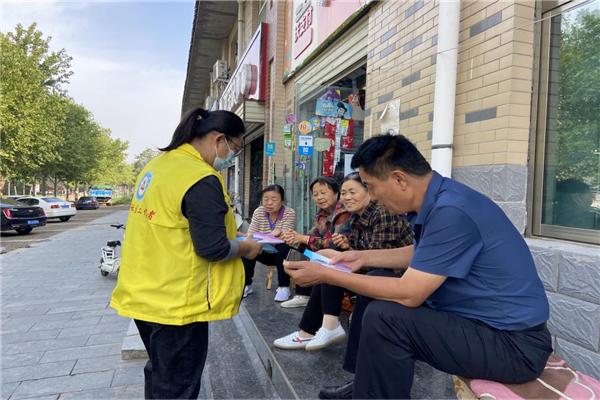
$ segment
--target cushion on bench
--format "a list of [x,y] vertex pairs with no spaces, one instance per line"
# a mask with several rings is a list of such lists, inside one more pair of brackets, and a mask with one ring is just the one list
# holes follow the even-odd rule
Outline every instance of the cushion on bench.
[[486,380],[455,377],[455,387],[458,398],[465,399],[471,398],[480,399],[554,399],[600,399],[600,382],[571,368],[565,361],[554,355],[551,355],[541,376],[535,380],[524,384],[504,384]]

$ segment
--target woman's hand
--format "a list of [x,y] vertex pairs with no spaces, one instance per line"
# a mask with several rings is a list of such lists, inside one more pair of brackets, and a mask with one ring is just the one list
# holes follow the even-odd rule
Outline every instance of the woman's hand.
[[281,229],[275,229],[270,233],[274,236],[279,238],[282,234],[282,233]]
[[343,250],[347,250],[350,249],[350,245],[348,237],[342,234],[338,233],[334,233],[332,236],[332,241],[336,247]]
[[240,242],[240,248],[239,255],[251,260],[255,259],[262,251],[262,245],[250,237],[245,240]]
[[309,238],[309,236],[300,234],[300,233],[291,230],[283,233],[282,234],[280,238],[287,244],[292,247],[298,247],[303,244],[308,244]]

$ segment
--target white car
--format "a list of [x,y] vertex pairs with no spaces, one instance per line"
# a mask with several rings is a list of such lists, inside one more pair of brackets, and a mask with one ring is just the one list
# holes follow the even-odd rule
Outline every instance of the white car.
[[16,201],[32,206],[37,206],[42,207],[48,219],[52,219],[57,218],[64,222],[68,221],[73,216],[76,214],[76,209],[75,204],[55,197],[19,197]]

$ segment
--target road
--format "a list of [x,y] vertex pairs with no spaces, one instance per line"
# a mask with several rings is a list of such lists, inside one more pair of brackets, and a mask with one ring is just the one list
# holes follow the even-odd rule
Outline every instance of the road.
[[[58,220],[49,220],[46,226],[37,228],[27,235],[20,235],[13,231],[2,232],[1,248],[0,255],[20,248],[27,248],[36,243],[44,242],[55,235],[68,230],[84,226],[94,225],[93,220],[115,213],[117,211],[122,211],[127,209],[126,204],[121,206],[103,207],[96,210],[78,210],[76,215],[67,222],[62,222]],[[115,219],[114,223],[119,222]]]

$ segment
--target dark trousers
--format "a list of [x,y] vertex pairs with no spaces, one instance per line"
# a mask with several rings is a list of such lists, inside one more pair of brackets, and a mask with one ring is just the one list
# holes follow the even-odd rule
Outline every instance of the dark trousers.
[[256,261],[258,261],[266,265],[275,265],[277,269],[278,283],[278,287],[288,287],[290,284],[290,278],[284,270],[283,266],[283,262],[286,258],[290,248],[288,245],[282,243],[273,246],[279,251],[276,253],[269,253],[263,252],[255,260],[249,260],[242,257],[245,273],[245,285],[247,286],[251,285],[254,274]]
[[340,287],[324,284],[320,284],[313,287],[310,298],[302,316],[299,326],[301,330],[314,335],[321,326],[324,313],[325,314],[339,316],[341,311],[341,305],[345,289]]
[[[242,257],[245,273],[245,286],[248,286],[252,284],[256,262],[260,262],[266,265],[275,265],[277,269],[278,287],[290,287],[290,276],[284,271],[283,262],[286,258],[290,249],[288,245],[281,243],[273,246],[279,251],[276,253],[267,253],[265,252],[261,254],[254,260],[250,260]],[[303,295],[309,295],[311,291],[311,287],[301,287],[296,284],[296,294]]]
[[197,399],[201,383],[201,377],[207,355],[208,341],[208,322],[199,322],[181,326],[165,325],[143,321],[135,320],[139,332],[149,357],[144,369],[145,381],[145,399]]
[[[372,298],[360,295],[357,295],[352,315],[352,319],[349,329],[343,365],[343,369],[351,373],[355,373],[356,363],[362,327],[362,319],[367,306],[372,300]],[[382,276],[399,277],[401,276],[391,270],[377,269],[367,273],[367,275]]]
[[372,300],[366,309],[362,321],[362,328],[353,391],[353,398],[391,398],[400,399],[409,398],[413,380],[415,360],[423,361],[444,372],[469,378],[476,378],[514,384],[527,382],[536,378],[540,375],[551,352],[551,338],[545,324],[527,330],[517,331],[497,330],[481,322],[464,318],[452,313],[437,311],[425,306],[410,308],[394,302]]

